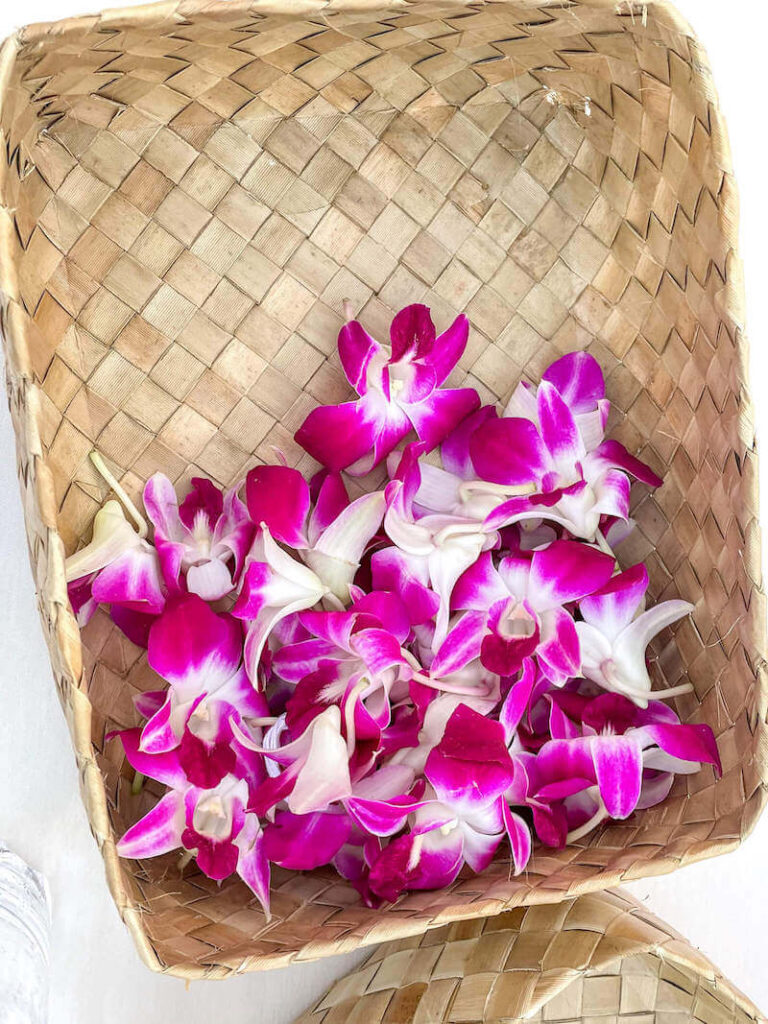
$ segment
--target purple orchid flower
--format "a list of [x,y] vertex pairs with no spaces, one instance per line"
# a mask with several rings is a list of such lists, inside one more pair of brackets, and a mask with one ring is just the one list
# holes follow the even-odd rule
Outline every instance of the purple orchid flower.
[[137,611],[155,615],[162,611],[166,598],[157,554],[154,548],[144,540],[128,522],[119,503],[110,499],[95,516],[91,542],[66,559],[65,569],[69,592],[80,626],[84,625],[100,603],[126,606]]
[[295,686],[286,706],[286,724],[294,727],[329,704],[337,706],[342,714],[347,748],[350,758],[359,744],[364,768],[392,719],[392,704],[407,700],[413,671],[403,647],[410,633],[410,624],[406,607],[394,594],[372,592],[355,603],[349,612],[304,612],[298,617],[309,639],[284,646],[272,659],[272,669],[276,676]]
[[614,565],[611,557],[585,544],[562,540],[534,552],[531,558],[506,556],[495,568],[491,552],[485,552],[461,577],[453,591],[452,606],[463,611],[439,648],[431,667],[434,675],[450,674],[478,657],[487,669],[507,678],[516,674],[526,658],[535,656],[544,676],[555,685],[560,685],[581,674],[581,654],[576,624],[565,606],[578,602],[610,581]]
[[365,475],[383,459],[413,430],[430,451],[480,404],[475,389],[446,390],[440,388],[463,354],[468,339],[469,321],[461,314],[439,338],[427,307],[418,304],[406,307],[395,316],[391,326],[391,350],[387,349],[370,337],[358,321],[352,320],[341,329],[338,342],[341,363],[348,380],[360,397],[357,401],[334,406],[319,407],[311,412],[296,435],[297,442],[314,458],[332,471],[346,469],[353,476]]
[[127,830],[117,845],[118,855],[136,859],[149,858],[183,848],[193,853],[201,870],[210,878],[221,880],[236,872],[255,894],[269,919],[269,864],[265,851],[261,823],[256,815],[248,812],[250,789],[248,780],[233,774],[225,775],[214,788],[203,789],[191,784],[185,775],[175,751],[154,755],[142,754],[135,743],[134,731],[121,734],[128,760],[136,770],[170,787],[168,791],[146,815]]
[[[282,620],[324,602],[332,607],[341,608],[351,600],[351,585],[366,547],[380,526],[384,512],[384,495],[380,492],[368,494],[350,503],[342,481],[337,474],[322,474],[316,482],[314,504],[310,488],[297,471],[284,466],[263,466],[250,472],[245,486],[249,512],[258,529],[246,561],[240,592],[232,614],[248,623],[245,650],[246,667],[252,682],[259,684],[259,665],[267,638]],[[301,561],[293,557],[278,542],[296,551]]]
[[250,471],[247,477],[246,492],[249,513],[254,524],[267,528],[274,539],[296,550],[306,564],[342,606],[350,602],[350,588],[366,547],[381,525],[385,509],[384,492],[372,492],[350,502],[346,489],[340,476],[335,473],[320,473],[314,481],[315,496],[312,502],[312,489],[297,470],[284,466],[262,466]]
[[210,601],[218,600],[234,589],[253,535],[253,530],[245,507],[234,488],[225,494],[209,481],[193,477],[191,491],[180,506],[172,484],[163,474],[157,473],[145,484],[144,501],[147,514],[154,526],[154,540],[167,586],[178,593],[184,590]]
[[441,513],[420,515],[416,503],[421,481],[421,446],[411,445],[404,451],[395,477],[386,489],[387,510],[383,521],[387,534],[405,558],[413,576],[422,579],[428,578],[432,589],[437,595],[440,603],[435,619],[436,644],[445,637],[449,621],[451,594],[458,579],[478,558],[482,552],[496,546],[499,540],[497,531],[487,529],[483,523],[471,518]]
[[514,768],[505,744],[502,726],[460,704],[447,723],[443,737],[427,758],[425,773],[434,797],[413,803],[410,831],[387,845],[371,867],[369,882],[372,892],[392,902],[405,890],[440,888],[453,882],[466,862],[476,872],[487,867],[509,828],[513,829],[516,870],[522,871],[531,849],[520,836],[528,831],[521,819],[506,807],[504,796],[514,778]]
[[576,695],[559,694],[554,697],[554,708],[561,704],[577,721],[566,714],[556,714],[551,738],[535,755],[522,753],[517,756],[524,769],[527,804],[532,808],[537,834],[547,845],[560,846],[580,839],[607,818],[624,819],[635,810],[653,806],[667,796],[675,774],[697,772],[702,764],[710,764],[719,776],[720,761],[714,737],[709,726],[681,724],[674,710],[655,700],[642,710],[625,697],[614,693],[587,700]]
[[583,654],[583,672],[585,676],[605,689],[626,695],[644,708],[652,696],[668,698],[689,692],[692,688],[689,683],[662,691],[651,692],[651,681],[646,663],[646,649],[652,638],[665,628],[694,610],[693,604],[680,600],[665,601],[638,615],[649,584],[648,572],[643,565],[636,565],[611,579],[607,584],[582,602],[580,608],[584,621],[577,623],[576,629]]
[[[605,383],[601,368],[593,356],[586,352],[582,351],[567,354],[554,362],[543,373],[542,380],[554,388],[570,410],[586,451],[595,451],[603,441],[611,405],[605,396]],[[528,419],[539,424],[538,403],[538,389],[522,380],[509,399],[503,416]]]
[[293,814],[302,815],[324,811],[330,803],[344,799],[351,794],[348,747],[341,731],[341,715],[338,707],[331,705],[311,719],[301,734],[287,742],[282,742],[286,726],[283,716],[266,732],[263,744],[257,744],[236,728],[237,737],[244,746],[268,758],[267,770],[270,776],[255,795],[254,806],[264,815],[282,800]]
[[422,484],[415,501],[428,509],[481,519],[490,530],[529,519],[558,523],[576,537],[594,540],[603,520],[627,519],[629,511],[629,473],[651,486],[660,486],[660,479],[616,441],[602,439],[609,409],[601,370],[595,360],[584,352],[562,357],[546,371],[537,390],[524,383],[518,387],[500,419],[493,407],[485,407],[466,419],[441,446],[443,467],[424,467]]
[[144,695],[143,707],[151,716],[142,731],[139,746],[143,754],[159,754],[177,750],[180,763],[190,781],[198,786],[211,787],[233,769],[237,754],[233,746],[233,729],[269,716],[269,709],[262,695],[255,691],[241,666],[243,641],[239,623],[229,616],[217,615],[197,596],[189,595],[173,601],[150,628],[148,650],[149,665],[171,685],[158,707],[153,707],[155,695]]

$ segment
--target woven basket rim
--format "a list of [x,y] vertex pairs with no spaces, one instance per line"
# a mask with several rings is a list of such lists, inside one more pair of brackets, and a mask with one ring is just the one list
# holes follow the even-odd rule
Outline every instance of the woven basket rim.
[[[182,19],[200,14],[216,18],[218,13],[233,13],[284,14],[315,16],[325,13],[376,11],[407,11],[412,4],[407,0],[259,0],[258,9],[254,0],[153,0],[151,2],[125,6],[109,6],[97,11],[50,21],[40,21],[29,23],[14,31],[8,38],[17,37],[22,44],[31,43],[52,35],[65,36],[95,23],[108,24],[154,25],[179,15]],[[625,6],[628,12],[643,17],[643,9],[657,8],[674,24],[676,31],[692,39],[698,40],[691,25],[671,0],[580,0],[591,7],[617,10]],[[541,7],[545,6],[560,7],[563,0],[516,0],[523,5]],[[463,0],[445,0],[459,7],[464,5]]]
[[[190,979],[228,977],[233,969],[184,963],[169,967],[160,960],[141,924],[142,910],[126,889],[109,820],[106,792],[91,740],[92,707],[86,695],[73,685],[67,694],[72,703],[73,740],[83,787],[87,792],[91,826],[103,855],[110,890],[145,963],[154,970]],[[15,59],[22,45],[77,31],[95,23],[115,22],[115,27],[153,25],[179,14],[180,18],[254,11],[254,5],[246,0],[193,0],[179,4],[166,0],[160,3],[116,9],[57,22],[44,22],[22,28],[7,39],[0,52],[0,109],[5,103]],[[52,550],[48,571],[52,582],[51,596],[45,595],[69,677],[78,681],[82,672],[82,647],[79,632],[70,611],[64,581],[64,549],[56,528],[57,512],[45,458],[38,455],[38,499],[42,519],[50,534]],[[724,312],[737,327],[738,374],[744,400],[741,412],[754,436],[748,378],[747,345],[743,332],[743,282],[739,271],[737,199],[733,189],[718,211],[719,227],[731,246],[728,279],[725,286]],[[668,854],[653,862],[654,873],[669,873],[677,867],[736,849],[753,828],[768,798],[768,755],[760,766],[761,788],[752,801],[741,834],[704,842],[682,856]],[[23,323],[6,326],[8,367],[25,399],[27,436],[38,439],[36,385],[29,368],[29,338]],[[389,4],[366,0],[334,0],[330,3],[302,3],[295,0],[269,0],[258,12],[314,16],[341,11],[408,10],[408,5],[397,0]],[[755,647],[761,654],[754,671],[761,684],[762,704],[755,730],[763,736],[755,742],[758,749],[767,749],[766,704],[768,700],[765,625],[752,614]],[[16,294],[16,270],[11,257],[12,220],[4,204],[0,212],[0,291]],[[375,929],[364,939],[314,941],[289,959],[293,962],[313,959],[380,941]],[[537,897],[540,903],[557,903],[568,896],[599,891],[607,886],[605,875],[572,883],[567,892],[541,891]],[[482,914],[495,914],[518,904],[514,901],[480,900],[451,915],[451,919],[467,919]],[[712,105],[715,128],[727,148],[727,130],[712,82],[703,67],[697,70],[700,83]],[[662,10],[680,32],[695,39],[686,22],[669,0],[651,0],[649,6]],[[425,923],[417,920],[399,921],[395,915],[388,916],[388,932],[405,936],[423,932]],[[247,969],[277,968],[289,961],[286,953],[247,957]],[[614,0],[582,0],[587,6],[615,8]],[[541,7],[541,0],[522,0],[523,5]],[[757,508],[757,493],[754,485],[751,498]],[[438,917],[430,927],[445,923]],[[0,179],[0,199],[5,190]]]

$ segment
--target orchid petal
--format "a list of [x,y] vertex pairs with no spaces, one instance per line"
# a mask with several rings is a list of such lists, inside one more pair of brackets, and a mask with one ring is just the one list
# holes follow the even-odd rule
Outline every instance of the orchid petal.
[[605,397],[605,384],[602,371],[596,359],[587,352],[581,351],[566,354],[549,366],[542,376],[542,380],[550,383],[555,387],[565,402],[576,412],[583,412],[592,410],[599,401]]
[[66,559],[65,568],[67,582],[78,580],[102,569],[126,551],[140,545],[141,540],[135,529],[127,521],[120,504],[114,500],[108,500],[96,514],[93,525],[92,538],[90,543]]
[[155,528],[156,536],[168,541],[179,541],[184,538],[186,531],[179,513],[178,498],[170,480],[163,473],[155,473],[146,483],[143,494],[144,505],[148,516]]
[[392,362],[398,362],[406,357],[423,358],[431,352],[436,338],[436,332],[428,307],[422,304],[412,304],[399,311],[391,322],[390,334],[392,353]]
[[403,404],[404,410],[419,437],[426,445],[429,451],[442,442],[464,419],[480,406],[480,398],[474,388],[451,390],[436,390],[426,399],[416,404]]
[[441,386],[460,360],[466,348],[470,326],[468,318],[463,314],[459,314],[449,328],[437,337],[430,353],[424,357],[435,370],[437,387]]
[[330,591],[346,604],[349,600],[349,589],[366,547],[381,525],[385,512],[386,504],[384,492],[379,491],[364,495],[350,504],[322,534],[313,548],[305,554],[306,562]]
[[262,830],[257,816],[253,814],[246,814],[243,827],[236,840],[239,851],[237,866],[237,873],[261,903],[268,921],[270,917],[270,899],[269,895],[270,877],[269,861],[266,853]]
[[170,751],[157,754],[149,754],[140,748],[141,729],[135,729],[123,730],[118,734],[123,745],[126,757],[130,765],[138,772],[163,784],[178,789],[182,789],[186,782],[185,774],[180,765],[177,751]]
[[462,850],[464,861],[474,871],[479,873],[487,869],[503,838],[503,832],[489,834],[478,830],[463,822],[462,826],[463,836],[463,846]]
[[511,811],[505,800],[500,798],[501,802],[504,824],[509,839],[516,876],[523,871],[529,862],[532,850],[532,840],[530,830],[523,818]]
[[645,650],[653,637],[679,619],[691,613],[695,606],[683,600],[670,600],[657,605],[643,613],[626,627],[616,639],[614,645],[614,660],[621,670],[623,676],[638,688],[650,690],[650,681],[645,663]]
[[448,472],[464,480],[471,479],[476,475],[470,456],[470,438],[480,426],[489,421],[499,417],[495,407],[491,405],[487,405],[480,408],[461,423],[443,442],[441,446],[441,457],[444,469]]
[[528,485],[541,479],[551,468],[550,457],[535,425],[526,419],[509,418],[489,420],[478,428],[471,436],[469,442],[470,457],[477,473],[484,481],[511,486]]
[[310,485],[310,491],[314,498],[314,505],[310,517],[308,529],[308,537],[310,546],[314,546],[322,533],[337,519],[350,503],[349,497],[341,475],[324,470],[315,475]]
[[604,586],[611,578],[615,563],[612,557],[585,544],[566,540],[553,542],[549,547],[534,552],[531,564],[528,599],[532,607],[540,612],[576,601]]
[[581,675],[581,653],[577,629],[570,615],[562,609],[553,609],[544,613],[541,618],[541,639],[536,653],[543,672],[556,685],[561,685],[569,679]]
[[640,744],[634,734],[623,736],[598,736],[592,742],[592,747],[597,781],[603,802],[609,815],[617,819],[623,819],[629,816],[635,808],[640,796],[642,780],[642,752]]
[[555,462],[564,467],[569,467],[583,458],[586,453],[583,442],[571,410],[554,386],[543,380],[538,389],[537,405],[541,436],[543,441]]
[[300,815],[285,811],[278,811],[275,816],[275,822],[265,828],[263,842],[265,854],[270,861],[290,870],[310,870],[327,864],[348,840],[351,827],[349,820],[345,815],[318,812]]
[[218,601],[233,589],[232,573],[224,562],[219,559],[212,559],[198,565],[189,567],[186,578],[187,588],[191,594],[195,594],[208,602]]
[[580,610],[585,621],[596,627],[607,639],[614,641],[631,622],[640,606],[647,590],[649,579],[645,565],[639,564],[614,576],[610,581],[580,602]]
[[295,435],[295,440],[313,458],[336,473],[353,465],[371,451],[381,429],[380,417],[375,409],[361,401],[334,406],[320,406],[311,411]]
[[596,454],[611,464],[629,473],[642,482],[654,487],[660,487],[664,481],[643,462],[630,454],[623,445],[614,440],[605,440],[596,451]]
[[342,327],[338,337],[338,348],[341,364],[348,381],[359,395],[364,395],[368,388],[367,374],[372,360],[382,352],[381,346],[367,333],[358,321],[354,320],[347,323]]
[[426,564],[416,559],[412,559],[394,547],[375,552],[371,559],[372,581],[375,590],[390,590],[397,594],[406,606],[412,624],[419,625],[432,619],[439,609],[440,599],[428,586],[429,576]]
[[131,827],[127,831],[117,843],[117,851],[120,856],[135,859],[142,859],[156,856],[172,851],[180,846],[184,820],[184,807],[182,794],[172,790],[165,795],[151,811]]
[[536,677],[536,671],[532,659],[526,659],[523,664],[521,679],[512,686],[505,700],[499,713],[499,721],[504,730],[505,742],[510,743],[528,707]]
[[715,737],[710,727],[704,724],[678,724],[647,724],[639,731],[653,741],[666,753],[680,760],[712,765],[718,777],[722,774],[722,767]]
[[196,596],[191,595],[171,603],[151,627],[148,648],[148,660],[151,667],[163,678],[182,691],[201,688],[209,692],[219,687],[235,673],[240,663],[242,648],[242,634],[239,624],[229,616],[216,615],[205,602]]
[[129,548],[103,568],[92,583],[92,596],[97,603],[114,604],[122,604],[150,614],[158,614],[163,610],[166,600],[162,585],[157,554],[149,545],[141,542],[139,546]]
[[472,661],[479,657],[485,630],[486,613],[482,611],[471,611],[462,615],[457,622],[450,630],[438,649],[430,669],[430,673],[435,679],[445,678],[459,671]]
[[472,809],[484,806],[498,798],[512,782],[514,772],[504,739],[503,728],[498,724],[460,703],[448,721],[442,739],[430,753],[425,766],[425,775],[433,786],[440,800],[452,806],[463,805]]
[[505,582],[494,567],[492,555],[489,550],[480,554],[476,561],[461,576],[452,591],[452,606],[457,609],[486,609],[498,601],[506,598],[510,595]]
[[256,525],[266,524],[271,534],[276,540],[296,548],[305,547],[307,543],[304,529],[310,505],[309,487],[303,477],[297,470],[284,466],[259,466],[248,472],[246,480],[246,500],[250,517]]

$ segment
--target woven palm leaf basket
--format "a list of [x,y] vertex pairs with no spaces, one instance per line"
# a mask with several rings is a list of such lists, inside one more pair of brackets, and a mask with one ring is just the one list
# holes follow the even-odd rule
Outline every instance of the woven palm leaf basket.
[[[9,390],[31,555],[55,678],[71,728],[86,806],[117,905],[149,966],[185,977],[215,977],[339,952],[520,905],[549,903],[731,850],[746,836],[765,803],[768,766],[767,697],[753,424],[746,386],[736,198],[724,128],[702,50],[677,14],[665,5],[573,0],[508,2],[317,0],[191,1],[117,11],[24,29],[3,48],[0,170],[3,316]],[[218,885],[172,857],[140,863],[118,860],[114,840],[159,798],[152,785],[133,795],[132,774],[110,730],[138,724],[131,697],[155,684],[142,654],[100,613],[80,635],[67,600],[62,559],[86,539],[107,491],[87,457],[96,447],[127,491],[137,498],[147,477],[159,469],[178,483],[201,473],[228,485],[279,448],[291,464],[312,468],[292,436],[315,403],[345,401],[347,392],[334,347],[346,299],[371,332],[383,337],[393,311],[412,301],[427,302],[439,326],[465,310],[472,324],[470,342],[450,384],[473,384],[487,401],[503,400],[522,376],[533,381],[561,352],[588,347],[605,370],[615,435],[666,479],[654,496],[640,486],[633,506],[638,528],[620,553],[623,562],[647,561],[654,601],[677,595],[695,603],[695,614],[652,648],[658,683],[692,682],[695,692],[677,701],[683,720],[709,722],[717,737],[725,774],[682,776],[664,804],[612,825],[560,852],[540,851],[518,880],[503,857],[479,877],[461,877],[446,891],[407,894],[395,907],[373,912],[335,874],[274,872],[270,923],[238,880]]]
[[535,1024],[693,1024],[764,1024],[766,1018],[701,953],[625,893],[614,891],[568,899],[558,905],[519,908],[496,917],[446,925],[422,936],[384,944],[356,971],[334,985],[314,1009],[306,1013],[296,1024],[510,1024],[524,1019]]

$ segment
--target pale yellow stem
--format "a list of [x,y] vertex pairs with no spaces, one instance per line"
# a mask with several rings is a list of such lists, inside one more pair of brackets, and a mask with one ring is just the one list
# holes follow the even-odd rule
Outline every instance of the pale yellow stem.
[[124,489],[106,465],[100,453],[94,449],[89,456],[95,468],[119,499],[136,525],[140,538],[145,539],[148,534],[148,524]]

